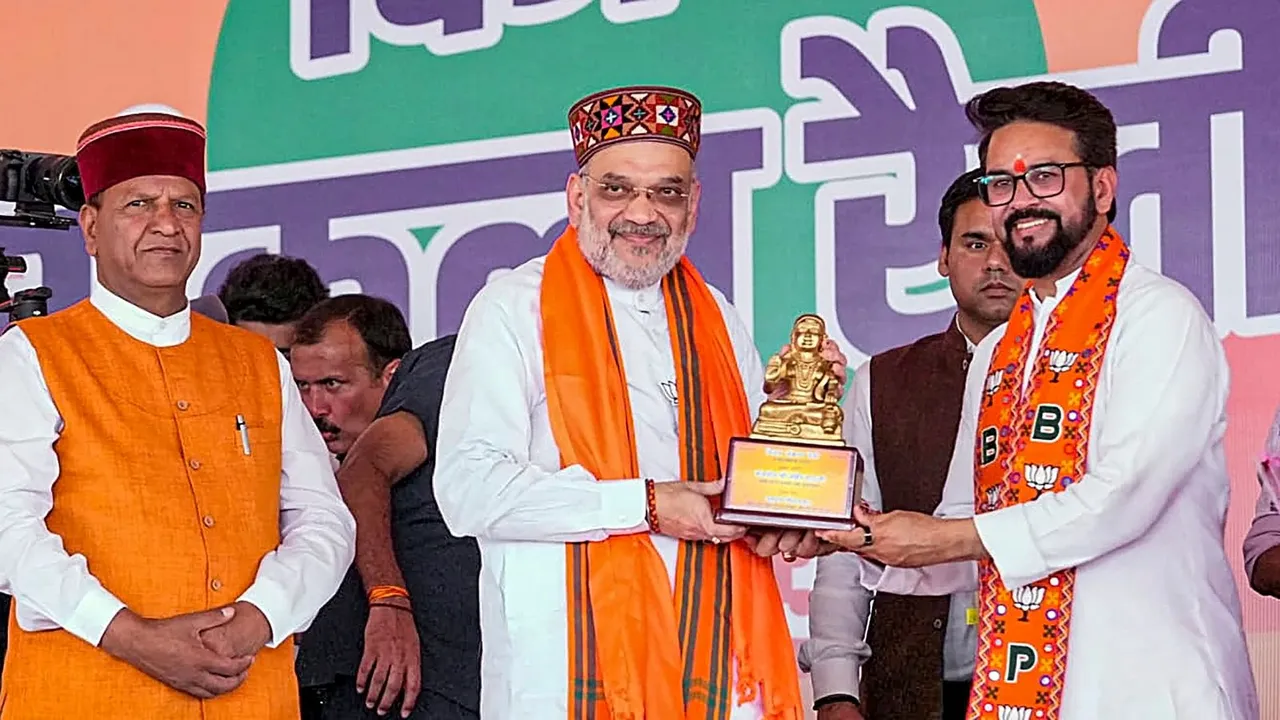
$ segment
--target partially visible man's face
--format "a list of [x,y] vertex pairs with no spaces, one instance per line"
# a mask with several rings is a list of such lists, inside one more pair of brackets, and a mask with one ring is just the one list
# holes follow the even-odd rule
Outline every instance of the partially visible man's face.
[[305,405],[319,428],[330,452],[339,456],[345,455],[357,438],[374,420],[389,382],[400,360],[394,360],[379,373],[370,367],[367,349],[359,333],[346,320],[329,323],[318,343],[311,345],[294,345],[291,352],[291,368]]
[[236,326],[254,333],[267,337],[286,358],[290,358],[290,353],[297,327],[296,323],[283,323],[279,324],[242,320],[235,323]]
[[996,235],[989,210],[979,199],[971,199],[957,209],[949,245],[942,249],[939,260],[939,273],[948,278],[951,290],[959,309],[992,327],[1005,323],[1023,289],[1024,280],[1012,272],[1005,248]]
[[[578,231],[579,244],[590,265],[599,273],[626,287],[637,289],[654,285],[680,261],[696,223],[699,187],[693,176],[693,164],[690,155],[678,146],[669,143],[637,141],[624,143],[599,151],[579,174],[571,177],[567,189],[570,221]],[[634,197],[632,190],[653,188],[651,198],[643,192]]]
[[96,259],[98,274],[108,288],[130,301],[160,291],[177,289],[185,293],[186,282],[200,257],[203,207],[199,189],[189,179],[173,176],[145,176],[122,182],[102,191],[98,208],[86,204],[81,211],[81,224],[88,253]]
[[[1013,270],[1025,278],[1039,278],[1051,274],[1074,249],[1080,245],[1098,219],[1098,208],[1105,198],[1107,208],[1113,198],[1111,191],[1092,181],[1086,168],[1077,166],[1064,169],[1064,188],[1062,193],[1048,198],[1036,198],[1021,180],[1017,183],[1013,200],[1006,205],[990,208],[993,224],[1000,233]],[[1073,163],[1081,161],[1076,151],[1074,132],[1050,124],[1021,121],[1004,126],[993,133],[986,157],[986,171],[1020,174],[1019,167],[1031,168],[1044,163]],[[1108,197],[1100,198],[1094,194],[1100,191]]]

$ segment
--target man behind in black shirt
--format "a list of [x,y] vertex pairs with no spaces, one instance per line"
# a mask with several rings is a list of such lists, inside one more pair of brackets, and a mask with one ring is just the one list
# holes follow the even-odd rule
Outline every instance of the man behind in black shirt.
[[[374,420],[345,451],[337,482],[358,524],[356,566],[338,594],[302,639],[298,668],[303,691],[303,720],[343,720],[375,717],[400,705],[401,717],[428,720],[474,720],[478,719],[480,642],[478,614],[479,554],[473,539],[452,537],[440,516],[431,485],[440,404],[455,337],[446,336],[406,353],[391,379]],[[370,589],[403,588],[407,597],[368,598]]]

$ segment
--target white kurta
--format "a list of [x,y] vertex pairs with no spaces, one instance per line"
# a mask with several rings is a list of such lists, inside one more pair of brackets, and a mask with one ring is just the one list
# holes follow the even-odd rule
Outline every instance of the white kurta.
[[[18,625],[29,632],[62,628],[94,646],[124,604],[92,575],[83,556],[67,554],[59,537],[47,529],[44,520],[53,505],[52,489],[60,471],[54,445],[63,423],[46,386],[35,351],[19,326],[0,336],[0,377],[4,378],[5,407],[0,414],[0,591],[14,596]],[[282,396],[282,472],[280,494],[281,545],[261,560],[255,581],[238,600],[250,602],[263,612],[272,629],[271,648],[307,627],[336,591],[354,557],[355,523],[339,493],[324,442],[303,404],[286,360],[277,352]],[[166,318],[157,317],[95,285],[90,302],[115,325],[139,341],[161,348],[182,344],[190,335],[190,308]]]
[[[1259,708],[1242,625],[1240,603],[1224,547],[1223,533],[1230,491],[1223,450],[1229,371],[1221,342],[1199,302],[1181,285],[1131,261],[1120,283],[1116,317],[1102,369],[1093,418],[1086,475],[1068,488],[1019,505],[975,516],[976,527],[1006,586],[1014,588],[1067,568],[1077,568],[1061,720],[1108,718],[1179,720],[1258,720]],[[1005,332],[1002,326],[981,342],[971,363],[957,445],[939,515],[959,517],[974,516],[974,452],[983,387],[995,345]],[[864,566],[864,583],[898,593],[941,594],[977,587],[976,564],[967,561],[917,570],[890,568],[882,574]],[[1040,350],[1049,316],[1076,276],[1059,280],[1055,297],[1036,302],[1032,357]]]
[[[486,719],[563,720],[567,716],[568,658],[565,544],[645,531],[646,497],[643,479],[600,482],[580,465],[562,469],[547,411],[541,334],[540,295],[544,258],[536,258],[485,286],[469,306],[459,332],[441,409],[434,489],[444,520],[455,535],[476,537],[481,552],[480,613],[483,646],[481,716]],[[680,476],[675,368],[663,296],[658,286],[636,291],[605,281],[629,388],[641,478],[675,479]],[[764,402],[762,366],[748,331],[722,294],[712,289],[722,311],[753,413]],[[651,535],[674,586],[678,541],[662,535]],[[752,720],[761,716],[757,704],[735,708],[731,720]]]

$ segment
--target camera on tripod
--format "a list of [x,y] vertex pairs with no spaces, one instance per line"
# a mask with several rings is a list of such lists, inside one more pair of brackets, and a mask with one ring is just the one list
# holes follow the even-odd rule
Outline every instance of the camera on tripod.
[[[76,224],[76,219],[58,215],[56,205],[77,213],[85,202],[78,166],[74,157],[51,154],[30,153],[17,150],[0,150],[0,202],[14,203],[13,215],[0,215],[0,225],[43,229],[66,230]],[[0,247],[0,313],[7,313],[11,321],[48,314],[47,304],[53,293],[50,288],[41,286],[18,291],[11,298],[4,283],[10,273],[25,273],[28,265],[23,257],[5,255],[4,247]]]
[[0,313],[8,313],[10,322],[49,314],[49,300],[55,293],[46,287],[33,287],[13,293],[13,297],[9,297],[9,290],[4,285],[5,278],[9,278],[9,273],[27,273],[27,260],[19,256],[4,255],[4,247],[0,247]]
[[0,150],[0,202],[14,202],[14,213],[8,216],[0,215],[0,225],[65,230],[76,224],[76,219],[58,215],[55,206],[60,206],[77,213],[85,201],[78,166],[74,157],[51,154],[30,153],[17,150]]
[[10,297],[5,284],[5,280],[10,272],[23,273],[27,272],[27,262],[22,256],[6,256],[4,248],[0,246],[0,313],[8,313],[12,322],[26,318],[47,315],[47,302],[52,296],[52,289],[43,286],[20,291]]

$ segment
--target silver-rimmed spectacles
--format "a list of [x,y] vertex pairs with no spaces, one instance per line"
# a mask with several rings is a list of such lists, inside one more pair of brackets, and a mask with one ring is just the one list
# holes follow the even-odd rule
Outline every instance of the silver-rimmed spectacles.
[[677,185],[639,186],[617,180],[599,180],[584,173],[579,176],[591,183],[595,190],[595,195],[604,202],[611,204],[629,203],[644,194],[651,202],[672,209],[682,209],[692,194]]

